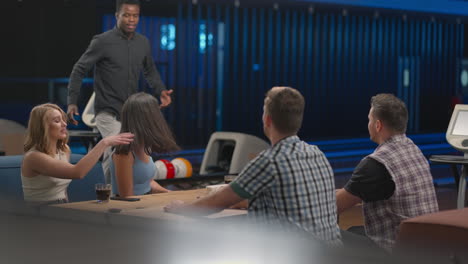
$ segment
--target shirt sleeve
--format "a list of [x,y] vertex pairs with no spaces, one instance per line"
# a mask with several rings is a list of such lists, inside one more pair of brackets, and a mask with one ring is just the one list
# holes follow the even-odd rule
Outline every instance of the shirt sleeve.
[[143,63],[143,73],[149,85],[153,88],[155,97],[156,96],[160,96],[162,91],[167,89],[166,88],[166,87],[162,80],[158,71],[155,65],[151,52],[151,48],[148,39],[144,39],[145,43],[146,54]]
[[87,49],[80,58],[75,64],[70,75],[70,78],[68,86],[68,99],[67,97],[68,104],[77,104],[78,98],[80,91],[83,79],[99,59],[101,55],[100,46],[100,41],[99,37],[95,36],[91,41]]
[[395,190],[395,184],[390,174],[383,164],[371,158],[365,157],[358,165],[355,169],[350,179],[345,186],[344,189],[350,193],[361,198],[364,202],[371,202],[389,199],[393,194]]
[[266,157],[261,154],[249,162],[239,175],[230,185],[233,190],[241,197],[245,199],[249,199],[257,195],[267,188],[271,186],[275,181],[275,177],[276,173],[271,161]]

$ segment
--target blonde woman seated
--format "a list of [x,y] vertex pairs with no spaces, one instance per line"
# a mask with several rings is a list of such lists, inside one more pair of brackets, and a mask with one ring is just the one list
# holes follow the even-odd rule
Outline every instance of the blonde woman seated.
[[158,184],[153,178],[157,172],[155,164],[151,156],[151,152],[161,153],[165,153],[179,150],[171,131],[160,110],[159,104],[155,97],[149,94],[141,92],[134,94],[127,99],[122,109],[121,118],[122,125],[121,132],[132,132],[135,136],[134,140],[130,145],[118,146],[115,149],[110,166],[113,192],[116,195],[123,197],[163,192],[168,192],[168,190]]
[[84,178],[97,162],[107,147],[123,144],[130,144],[133,140],[133,136],[130,132],[104,138],[86,155],[75,165],[69,163],[70,155],[70,149],[67,144],[68,140],[67,123],[67,117],[64,111],[58,106],[54,104],[43,104],[35,107],[31,110],[24,148],[25,153],[21,169],[21,175],[24,197],[25,201],[37,204],[64,203],[68,202],[67,188],[72,179],[80,179]]

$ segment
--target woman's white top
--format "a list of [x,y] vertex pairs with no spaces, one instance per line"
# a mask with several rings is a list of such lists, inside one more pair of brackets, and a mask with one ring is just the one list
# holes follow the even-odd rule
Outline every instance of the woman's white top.
[[[24,199],[26,201],[35,202],[39,202],[54,201],[62,199],[67,199],[67,195],[66,190],[72,179],[64,179],[56,178],[45,175],[39,175],[32,177],[25,177],[21,174],[22,185],[23,189]],[[67,162],[69,162],[67,155],[63,152],[59,152],[54,158],[60,160]]]

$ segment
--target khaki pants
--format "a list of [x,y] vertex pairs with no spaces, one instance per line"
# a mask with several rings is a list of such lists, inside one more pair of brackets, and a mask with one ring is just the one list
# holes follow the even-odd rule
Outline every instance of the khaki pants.
[[[121,122],[116,119],[115,115],[105,112],[101,112],[96,115],[96,126],[100,133],[103,138],[114,135],[120,134],[121,126]],[[111,183],[111,176],[110,167],[112,152],[113,152],[111,146],[105,150],[103,156],[102,165],[104,173],[106,183]]]

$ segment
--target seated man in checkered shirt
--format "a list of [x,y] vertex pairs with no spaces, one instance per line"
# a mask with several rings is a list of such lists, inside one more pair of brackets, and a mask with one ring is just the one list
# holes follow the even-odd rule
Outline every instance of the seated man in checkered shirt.
[[[407,109],[403,101],[391,94],[379,94],[371,98],[371,106],[368,117],[368,128],[371,140],[379,144],[373,153],[363,158],[356,168],[347,184],[336,192],[338,213],[362,201],[365,224],[365,237],[369,238],[375,244],[388,251],[392,250],[397,235],[400,222],[408,218],[438,211],[437,199],[428,162],[418,147],[405,135],[408,118]],[[344,231],[343,241],[346,245],[349,235]]]
[[274,87],[266,95],[264,102],[263,125],[265,134],[271,142],[271,147],[259,154],[256,158],[249,162],[234,181],[217,192],[213,193],[190,204],[185,204],[180,201],[175,201],[165,206],[165,211],[180,214],[191,214],[206,215],[220,211],[233,205],[248,198],[248,216],[255,222],[260,223],[280,225],[286,230],[292,230],[309,233],[315,238],[330,245],[337,245],[341,244],[339,228],[337,222],[334,180],[332,169],[324,154],[315,146],[300,140],[297,133],[302,123],[304,108],[304,97],[296,90],[289,87]]

